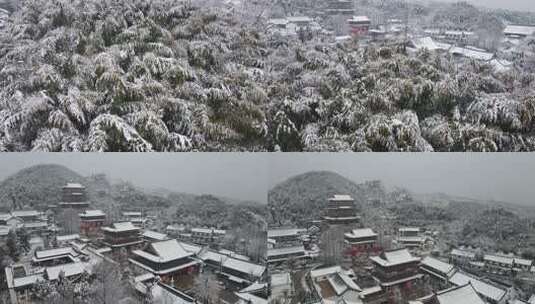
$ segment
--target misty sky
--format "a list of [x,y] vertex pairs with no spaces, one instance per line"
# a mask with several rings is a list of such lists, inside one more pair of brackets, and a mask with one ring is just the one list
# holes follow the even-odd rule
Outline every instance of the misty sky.
[[383,180],[389,187],[401,186],[418,193],[444,193],[480,199],[491,199],[535,206],[535,154],[511,154],[431,153],[427,154],[381,153],[270,153],[105,153],[101,154],[81,153],[2,153],[0,157],[0,180],[21,169],[38,163],[54,163],[64,165],[83,175],[95,173],[104,173],[112,179],[120,179],[130,181],[139,186],[147,188],[165,188],[176,191],[198,194],[208,193],[245,200],[253,200],[266,203],[267,189],[289,177],[309,171],[326,170],[336,172],[358,183],[363,181],[376,179]]
[[535,154],[509,153],[496,154],[446,153],[423,153],[415,154],[395,153],[323,154],[276,154],[277,162],[272,162],[269,169],[270,177],[270,187],[291,176],[312,170],[327,170],[336,172],[356,182],[378,179],[384,181],[388,187],[401,186],[418,193],[435,193],[439,192],[479,199],[492,199],[527,205],[535,206]]
[[111,179],[120,179],[132,182],[136,185],[147,188],[164,188],[175,191],[196,194],[211,194],[244,200],[253,200],[266,204],[267,183],[266,158],[259,154],[186,153],[43,153],[1,153],[0,158],[0,181],[23,168],[42,163],[48,164],[52,163],[63,165],[85,176],[96,173],[104,173]]
[[[499,8],[523,11],[527,10],[531,11],[535,11],[535,0],[477,0],[466,0],[466,1],[475,5],[492,8]],[[440,2],[459,2],[459,0],[440,0]],[[419,2],[432,2],[427,0],[416,0]]]

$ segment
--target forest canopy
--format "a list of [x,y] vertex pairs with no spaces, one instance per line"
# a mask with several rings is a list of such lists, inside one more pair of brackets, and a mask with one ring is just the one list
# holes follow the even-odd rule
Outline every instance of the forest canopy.
[[424,51],[410,56],[402,45],[385,46],[373,44],[361,47],[357,41],[336,44],[321,36],[284,37],[264,31],[266,19],[246,23],[236,12],[220,7],[198,8],[189,3],[166,0],[145,1],[105,0],[25,0],[0,31],[0,151],[352,151],[535,151],[534,123],[535,111],[534,75],[526,71],[497,72],[487,63],[457,59]]

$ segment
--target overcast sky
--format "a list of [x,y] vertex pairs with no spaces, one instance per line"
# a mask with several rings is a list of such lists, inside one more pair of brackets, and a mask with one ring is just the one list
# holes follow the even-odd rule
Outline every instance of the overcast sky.
[[[499,8],[515,10],[522,11],[524,10],[535,11],[535,0],[467,0],[467,2],[472,3],[476,5],[481,6],[493,8]],[[440,0],[440,2],[459,2],[459,0]],[[412,1],[425,2],[432,2],[427,0],[414,0]],[[431,1],[434,2],[436,1]]]
[[196,194],[211,194],[246,200],[252,200],[265,203],[267,190],[267,157],[257,153],[238,154],[228,153],[101,153],[0,153],[0,176],[1,180],[23,168],[42,163],[48,164],[52,163],[63,165],[85,176],[95,173],[104,173],[112,179],[119,179],[130,181],[136,185],[147,188],[164,188],[175,191]]
[[398,186],[405,187],[417,193],[435,193],[439,192],[479,199],[492,199],[535,206],[535,154],[524,154],[520,153],[510,154],[505,153],[499,154],[443,153],[425,153],[415,154],[393,153],[335,154],[310,154],[276,154],[277,161],[270,164],[270,187],[291,176],[313,170],[326,170],[336,172],[356,182],[378,179],[384,181],[389,187]]
[[0,157],[0,180],[23,168],[40,163],[54,163],[64,165],[83,175],[95,173],[104,173],[112,179],[120,179],[130,181],[139,186],[149,188],[165,188],[176,191],[198,194],[208,193],[246,200],[253,200],[266,203],[267,189],[289,177],[309,171],[326,170],[336,172],[358,183],[368,180],[380,179],[390,187],[401,186],[418,193],[434,193],[438,192],[481,199],[493,199],[535,206],[535,154],[509,154],[431,153],[427,154],[375,153],[348,154],[336,153],[273,153],[269,154],[257,153],[124,153],[92,154],[56,153],[2,153]]

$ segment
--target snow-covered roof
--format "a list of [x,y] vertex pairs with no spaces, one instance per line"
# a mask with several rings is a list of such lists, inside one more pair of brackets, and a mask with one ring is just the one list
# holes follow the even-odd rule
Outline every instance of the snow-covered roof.
[[79,214],[80,217],[92,217],[101,216],[105,216],[105,213],[103,211],[99,210],[87,210],[83,213]]
[[381,286],[377,285],[377,286],[370,287],[368,288],[364,288],[360,293],[361,296],[366,297],[368,295],[376,293],[382,291],[382,290]]
[[437,45],[434,40],[430,37],[424,37],[420,38],[416,38],[412,40],[412,45],[417,49],[427,49],[431,51],[437,50],[442,48]]
[[302,246],[285,247],[268,249],[267,254],[268,257],[273,256],[275,256],[287,254],[291,254],[304,253],[305,251],[304,246],[300,245]]
[[228,258],[229,257],[225,255],[211,250],[202,250],[198,255],[199,258],[204,261],[209,260],[218,262],[222,262],[224,260]]
[[166,234],[161,233],[149,230],[147,230],[143,232],[142,236],[148,238],[156,240],[161,240],[159,241],[167,240],[168,238]]
[[405,236],[403,237],[398,237],[397,240],[398,242],[405,243],[421,243],[425,242],[427,238],[424,236]]
[[7,236],[9,233],[11,229],[11,227],[5,226],[1,226],[0,229],[0,236]]
[[267,231],[268,238],[272,238],[288,236],[296,236],[303,232],[306,232],[306,229],[292,228],[288,228],[286,229],[272,229]]
[[403,227],[398,229],[399,232],[420,232],[420,228],[418,227]]
[[420,261],[420,258],[416,257],[413,257],[407,249],[400,249],[391,251],[386,251],[380,256],[376,256],[370,257],[370,259],[380,265],[385,267],[403,264],[407,263]]
[[493,255],[484,255],[484,261],[486,261],[503,264],[512,265],[514,260],[512,257],[501,256]]
[[157,303],[163,303],[184,304],[190,304],[195,302],[196,300],[169,285],[159,282],[153,286],[150,290],[152,295],[152,299]]
[[455,266],[429,256],[423,259],[421,263],[421,266],[425,266],[433,271],[438,272],[439,275],[444,275],[448,276],[454,272],[455,270]]
[[252,292],[252,293],[264,290],[265,289],[269,286],[268,285],[267,283],[261,283],[257,281],[250,285],[244,288],[239,291],[241,293],[247,293]]
[[362,229],[355,229],[350,232],[345,234],[347,237],[354,238],[361,238],[376,237],[377,235],[372,229],[368,228],[364,228]]
[[111,227],[105,227],[101,228],[102,230],[112,232],[122,232],[138,230],[141,228],[136,227],[130,222],[119,222],[117,223],[113,223]]
[[256,277],[260,277],[265,271],[266,267],[258,264],[229,257],[227,259],[223,261],[222,266],[228,268],[252,275]]
[[41,260],[63,256],[68,255],[75,257],[78,255],[71,247],[61,247],[63,248],[59,248],[43,250],[35,251],[34,256],[34,260],[38,261]]
[[194,244],[191,244],[183,242],[179,242],[179,243],[184,249],[185,250],[192,253],[197,254],[202,250],[202,247]]
[[35,274],[27,276],[16,278],[13,279],[12,287],[16,288],[35,284],[39,281],[44,281],[43,275],[44,274],[40,273],[39,274]]
[[328,199],[331,201],[354,201],[352,197],[349,195],[342,195],[336,194],[332,197]]
[[354,16],[350,19],[348,19],[348,22],[370,22],[370,20],[368,16]]
[[68,183],[63,187],[66,188],[86,188],[83,186],[79,183]]
[[151,243],[150,246],[156,255],[143,250],[137,250],[133,251],[134,254],[144,258],[151,261],[158,263],[164,263],[172,261],[181,259],[193,255],[193,253],[187,251],[179,244],[177,240],[173,239],[171,240]]
[[534,34],[535,34],[535,26],[512,25],[511,25],[508,25],[504,30],[504,34],[507,35],[511,35],[530,36]]
[[193,228],[192,227],[191,232],[197,233],[210,234],[225,234],[226,232],[225,230],[210,228]]
[[44,221],[39,221],[35,222],[23,223],[23,227],[26,228],[43,228],[48,226],[48,223]]
[[249,260],[251,259],[247,256],[236,253],[236,252],[224,249],[220,249],[219,252],[228,256],[231,257],[243,260]]
[[147,273],[134,277],[134,282],[142,282],[153,279],[155,278],[154,274],[150,273]]
[[310,273],[311,278],[323,277],[324,276],[342,271],[342,270],[341,266],[334,266],[330,267],[311,270]]
[[485,282],[473,277],[467,275],[461,272],[457,272],[449,279],[450,283],[459,286],[463,286],[470,283],[476,291],[476,292],[485,297],[493,300],[498,302],[506,295],[506,291],[502,289]]
[[432,301],[432,303],[443,304],[486,304],[479,296],[472,286],[473,285],[468,284],[466,285],[450,288],[440,291],[435,294],[428,296],[422,298],[416,301],[409,301],[410,304],[420,304],[427,303],[431,300],[435,299],[437,301]]
[[285,25],[289,23],[289,21],[285,18],[273,18],[268,20],[268,24],[281,25]]
[[86,270],[86,266],[84,263],[78,262],[76,263],[72,263],[60,265],[59,266],[47,267],[45,271],[46,275],[49,280],[54,280],[58,279],[60,272],[64,272],[66,278],[74,275],[78,275],[82,273]]
[[125,211],[121,213],[123,214],[121,215],[126,216],[131,216],[140,217],[142,216],[142,212],[134,211]]
[[78,234],[68,234],[70,235],[65,235],[57,236],[56,239],[59,242],[70,241],[75,240],[80,238],[80,235]]
[[532,266],[533,263],[532,260],[516,258],[515,257],[514,262],[515,264],[519,265],[528,266]]
[[11,214],[14,217],[25,217],[36,216],[40,216],[41,214],[41,213],[35,210],[19,210],[15,211],[12,211]]
[[494,55],[494,54],[489,52],[478,50],[472,48],[452,47],[449,51],[451,54],[458,55],[468,58],[483,61],[489,61],[493,59]]
[[303,23],[312,22],[312,19],[310,17],[304,16],[291,16],[293,17],[289,17],[285,18],[287,19],[289,23]]
[[0,221],[6,221],[12,218],[12,215],[8,213],[0,213]]
[[454,249],[451,251],[451,255],[457,256],[464,257],[472,259],[475,258],[475,253],[474,253],[470,251],[462,250],[458,249]]

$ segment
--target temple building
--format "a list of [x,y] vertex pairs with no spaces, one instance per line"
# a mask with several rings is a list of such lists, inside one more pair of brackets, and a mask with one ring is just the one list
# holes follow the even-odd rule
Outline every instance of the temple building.
[[95,236],[100,234],[100,229],[105,223],[106,218],[106,214],[100,210],[87,210],[83,213],[79,213],[80,221],[80,233],[87,236]]
[[432,257],[428,256],[423,259],[420,266],[420,270],[425,274],[429,275],[430,280],[429,281],[432,287],[438,290],[443,289],[448,287],[448,281],[451,276],[457,271],[454,265],[447,263]]
[[404,228],[399,228],[397,242],[401,245],[407,248],[420,248],[424,246],[427,238],[421,234],[420,228],[416,227],[402,227]]
[[136,227],[130,222],[120,222],[118,223],[114,223],[109,227],[102,227],[101,229],[104,234],[103,244],[110,247],[114,249],[125,247],[129,248],[137,246],[143,243],[140,234],[140,228]]
[[133,264],[155,275],[160,276],[163,282],[170,282],[174,280],[176,281],[181,276],[193,274],[198,272],[201,262],[198,260],[193,258],[193,253],[186,250],[177,240],[166,240],[152,243],[146,248],[142,250],[135,250],[132,252],[133,256],[129,261]]
[[76,209],[84,209],[89,207],[89,203],[87,199],[86,188],[80,184],[76,183],[69,183],[62,187],[62,202],[59,203],[58,206],[63,209],[69,208]]
[[352,18],[347,20],[347,21],[349,28],[349,34],[353,36],[366,36],[368,33],[371,26],[371,22],[369,18],[366,16],[353,16]]
[[276,248],[272,248],[267,250],[267,257],[268,263],[277,263],[284,262],[290,259],[299,260],[305,259],[309,258],[303,245],[288,247]]
[[378,244],[378,236],[372,229],[368,228],[361,229],[355,229],[348,233],[344,233],[344,241],[347,246],[349,251],[353,256],[357,255],[374,253],[378,252],[381,248]]
[[356,209],[354,204],[354,200],[351,196],[347,195],[335,195],[331,198],[329,198],[328,203],[325,214],[323,218],[328,224],[353,224],[358,222],[359,218],[356,214]]
[[406,249],[398,249],[396,250],[386,251],[381,254],[382,255],[370,257],[374,267],[373,275],[388,292],[392,292],[394,287],[399,287],[403,290],[409,292],[413,283],[419,280],[424,276],[419,271],[420,258],[412,256],[410,252]]
[[470,283],[469,284],[454,287],[434,293],[434,294],[424,297],[414,301],[409,301],[409,304],[485,304],[485,303],[478,294]]
[[197,256],[204,262],[206,266],[210,267],[227,280],[237,286],[247,286],[258,280],[266,275],[266,267],[252,262],[236,258],[208,249],[203,249]]
[[325,10],[325,14],[328,15],[341,15],[345,16],[348,15],[352,15],[354,12],[354,5],[353,1],[349,0],[330,0],[326,2],[327,6]]
[[269,239],[273,242],[275,246],[279,247],[284,246],[284,247],[298,245],[303,243],[302,237],[307,231],[306,229],[296,228],[278,228],[276,229],[272,229],[268,230],[267,235],[268,239]]

